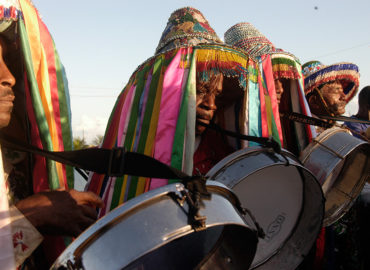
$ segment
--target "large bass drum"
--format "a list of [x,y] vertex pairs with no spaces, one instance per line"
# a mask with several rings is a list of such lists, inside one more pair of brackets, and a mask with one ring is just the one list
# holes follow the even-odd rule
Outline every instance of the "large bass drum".
[[198,216],[205,218],[204,226],[196,227],[189,225],[189,220],[194,220],[189,214],[189,203],[186,199],[187,191],[182,184],[172,184],[150,191],[128,201],[99,220],[78,237],[61,255],[53,265],[51,269],[102,269],[106,270],[115,269],[226,269],[248,269],[254,257],[258,240],[254,225],[249,226],[236,207],[237,197],[226,187],[210,180],[207,188],[211,195],[210,199],[202,200],[203,204]]
[[300,158],[302,162],[317,178],[321,185],[326,198],[325,211],[324,226],[330,225],[342,217],[352,205],[364,186],[370,175],[370,144],[351,135],[347,130],[335,127],[324,131],[310,143],[302,153]]
[[290,153],[284,150],[279,154],[275,153],[268,149],[257,147],[250,147],[238,151],[228,156],[213,167],[208,174],[211,179],[221,182],[233,190],[240,200],[242,205],[249,209],[265,233],[264,239],[259,239],[256,254],[251,266],[252,269],[295,269],[307,254],[315,241],[322,225],[324,210],[324,198],[320,185],[313,175],[299,163],[298,159]]

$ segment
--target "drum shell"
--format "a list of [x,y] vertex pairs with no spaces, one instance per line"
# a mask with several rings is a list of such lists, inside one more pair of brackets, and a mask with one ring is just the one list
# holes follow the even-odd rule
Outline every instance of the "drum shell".
[[[303,167],[295,156],[287,151],[283,150],[284,157],[264,148],[258,147],[252,147],[240,150],[228,156],[213,167],[207,175],[213,179],[222,183],[234,191],[239,198],[243,206],[249,209],[259,223],[259,216],[268,214],[263,210],[255,208],[250,200],[257,200],[259,204],[263,205],[260,209],[272,209],[279,211],[279,200],[285,200],[281,198],[275,201],[266,202],[266,196],[275,192],[272,187],[266,186],[255,189],[255,180],[254,178],[256,174],[262,174],[268,169],[277,170],[286,166],[288,161],[291,170],[299,172],[299,179],[291,179],[291,181],[299,181],[302,188],[301,201],[302,207],[296,217],[297,221],[290,225],[291,232],[286,237],[283,241],[279,242],[275,250],[271,250],[269,254],[263,254],[267,243],[262,243],[266,240],[260,239],[255,257],[259,257],[258,261],[254,260],[251,267],[253,269],[295,269],[307,254],[314,243],[321,228],[324,212],[324,197],[319,183],[309,170]],[[255,198],[242,195],[243,191],[242,184],[251,189],[248,191],[256,194]],[[269,227],[260,224],[264,230],[268,235]],[[275,216],[271,216],[271,220],[275,220]],[[249,182],[254,182],[254,183],[248,187]],[[282,226],[289,226],[285,224],[279,224]]]
[[370,149],[370,144],[351,135],[347,130],[340,128],[332,128],[326,130],[313,140],[302,153],[300,158],[305,167],[309,169],[316,177],[321,185],[326,199],[325,210],[324,226],[329,226],[342,217],[352,205],[369,179],[370,171],[370,161],[369,157]]
[[[244,218],[236,209],[230,199],[235,197],[226,187],[222,188],[218,184],[207,188],[212,194],[211,200],[203,200],[204,206],[199,212],[206,217],[206,228],[197,233],[189,224],[187,212],[189,208],[186,201],[181,202],[181,193],[184,189],[183,184],[172,184],[167,186],[150,191],[130,200],[123,205],[117,208],[99,220],[78,237],[62,254],[53,265],[52,269],[64,269],[69,266],[74,269],[186,269],[186,259],[181,263],[182,257],[190,259],[194,256],[198,256],[197,269],[243,269],[250,264],[254,256],[257,242],[257,237],[252,225],[247,225]],[[160,260],[160,255],[153,256],[157,251],[168,247],[165,257],[173,262]],[[171,256],[167,255],[180,246],[189,247],[190,243],[191,249],[179,250],[178,254]],[[239,253],[237,249],[246,251],[247,255]],[[230,247],[232,242],[236,242],[235,247]],[[227,255],[223,258],[220,249]],[[198,242],[188,243],[193,240]],[[175,259],[181,261],[176,263]],[[242,243],[239,239],[244,239]]]

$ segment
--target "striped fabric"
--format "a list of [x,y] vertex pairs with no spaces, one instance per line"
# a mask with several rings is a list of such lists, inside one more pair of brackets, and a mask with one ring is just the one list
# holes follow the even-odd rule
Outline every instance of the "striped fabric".
[[[70,105],[68,88],[64,68],[61,63],[52,38],[47,28],[40,18],[38,12],[30,2],[26,0],[19,0],[22,16],[19,16],[18,24],[21,46],[25,64],[25,78],[27,111],[29,116],[30,125],[32,129],[31,136],[32,144],[49,151],[63,151],[72,149],[72,138]],[[35,157],[35,166],[33,171],[34,187],[34,192],[38,192],[43,190],[73,187],[73,173],[72,168],[40,157]]]
[[[61,63],[52,38],[47,28],[40,18],[37,10],[29,0],[0,0],[0,8],[1,32],[11,41],[19,40],[21,50],[23,55],[24,71],[23,77],[25,89],[26,107],[30,129],[31,139],[30,144],[49,151],[57,151],[72,150],[71,113],[68,86],[63,65]],[[52,189],[64,189],[73,188],[74,181],[73,168],[34,155],[32,171],[34,193]],[[46,236],[43,243],[46,257],[51,264],[71,240],[66,238]]]
[[[227,119],[227,122],[219,120],[218,124],[225,128],[245,134],[275,136],[279,142],[279,137],[268,91],[261,87],[263,80],[258,65],[239,50],[219,45],[206,44],[198,46],[177,49],[157,55],[148,60],[134,72],[128,83],[119,96],[114,107],[109,120],[102,145],[103,149],[122,146],[128,151],[134,151],[148,155],[192,175],[195,135],[196,111],[196,76],[206,81],[212,73],[220,73],[228,77],[235,77],[244,92],[242,100],[235,101],[239,106],[231,105],[234,109],[230,118],[230,111],[217,110],[218,119]],[[153,179],[133,176],[113,177],[92,173],[89,178],[88,190],[92,191],[101,196],[105,203],[105,208],[99,212],[100,217],[124,202],[147,191],[167,184],[174,180],[160,179]],[[238,148],[249,146],[246,142],[231,143]],[[261,111],[260,93],[263,93],[263,99],[269,101],[264,103]],[[251,108],[250,98],[259,101]],[[254,119],[260,121],[261,125],[255,123]]]

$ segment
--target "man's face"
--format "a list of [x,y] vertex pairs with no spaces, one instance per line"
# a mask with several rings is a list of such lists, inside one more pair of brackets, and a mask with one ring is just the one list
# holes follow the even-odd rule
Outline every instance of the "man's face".
[[283,86],[283,85],[280,79],[275,79],[274,82],[275,82],[275,86],[277,101],[278,105],[279,103],[280,105],[281,97],[284,91]]
[[9,124],[13,107],[13,102],[15,98],[12,88],[15,84],[15,78],[9,70],[6,61],[11,53],[10,49],[7,45],[6,41],[0,36],[0,128],[6,127]]
[[217,108],[215,101],[217,96],[221,93],[222,89],[223,78],[222,75],[218,75],[221,76],[216,79],[216,77],[211,78],[209,82],[203,83],[197,83],[196,106],[196,135],[202,134],[206,128],[206,127],[199,125],[199,123],[209,124],[213,117]]
[[341,115],[345,113],[345,107],[346,105],[345,96],[342,85],[338,82],[332,82],[334,83],[329,83],[325,85],[321,88],[321,91],[322,95],[331,111],[332,112],[336,115]]

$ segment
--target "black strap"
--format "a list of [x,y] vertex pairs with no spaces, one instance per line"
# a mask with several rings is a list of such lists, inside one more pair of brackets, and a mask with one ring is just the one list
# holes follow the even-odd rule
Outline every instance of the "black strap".
[[359,119],[350,117],[342,116],[334,116],[320,115],[317,117],[324,119],[336,121],[343,121],[348,122],[361,123],[370,125],[370,121],[368,120]]
[[281,148],[280,144],[271,137],[268,138],[264,137],[259,137],[247,135],[244,135],[239,133],[226,130],[222,128],[218,125],[212,122],[210,124],[206,124],[201,122],[197,122],[197,124],[201,125],[214,130],[220,133],[243,140],[252,141],[260,144],[268,148],[272,148],[276,153],[280,154],[281,152]]
[[133,152],[127,152],[122,148],[105,149],[101,148],[89,148],[80,150],[59,152],[46,151],[20,141],[5,135],[1,135],[0,138],[3,146],[19,151],[32,153],[75,167],[101,174],[105,174],[109,176],[120,176],[127,174],[137,176],[156,178],[175,179],[189,180],[193,178],[182,172],[155,159],[145,155]]
[[292,121],[298,122],[311,125],[318,126],[325,128],[330,128],[334,125],[333,124],[332,122],[328,122],[320,119],[304,115],[299,113],[292,112],[290,113],[281,113],[280,116],[284,118],[286,118]]

